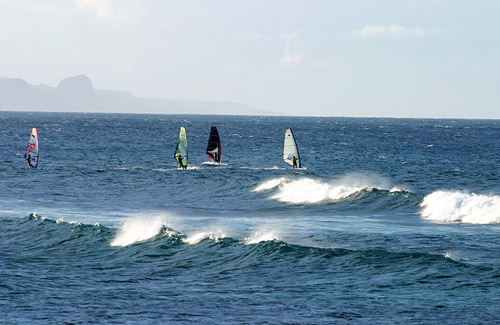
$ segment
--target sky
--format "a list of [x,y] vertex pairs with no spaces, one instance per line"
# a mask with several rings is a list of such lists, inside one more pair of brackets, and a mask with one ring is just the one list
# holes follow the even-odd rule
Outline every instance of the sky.
[[371,117],[478,118],[500,119],[500,1],[492,0],[186,0],[54,0],[50,1],[0,0],[0,76],[23,79],[29,83],[55,86],[66,77],[83,74],[88,76],[96,89],[131,91],[134,96],[209,101],[240,102],[254,108],[294,115]]

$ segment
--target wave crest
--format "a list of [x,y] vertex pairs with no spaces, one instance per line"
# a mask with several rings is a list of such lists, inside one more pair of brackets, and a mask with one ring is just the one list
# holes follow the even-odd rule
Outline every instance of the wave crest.
[[382,177],[367,174],[353,173],[334,181],[328,182],[307,177],[302,177],[297,179],[275,178],[264,182],[258,185],[253,191],[259,192],[277,189],[277,192],[270,197],[281,202],[296,204],[311,204],[343,200],[358,192],[376,189],[394,192],[404,190],[392,186],[388,180]]
[[183,242],[189,245],[193,245],[197,244],[203,240],[208,238],[216,242],[216,243],[220,241],[221,239],[226,238],[226,236],[222,231],[219,231],[215,232],[199,232],[182,239]]
[[420,213],[422,217],[428,220],[440,222],[459,222],[475,224],[487,224],[500,223],[500,196],[496,195],[480,195],[457,191],[447,191],[439,190],[430,194],[425,197],[420,205],[422,209]]
[[110,244],[112,246],[127,246],[137,242],[145,241],[159,234],[166,222],[166,218],[161,216],[156,216],[154,217],[136,217],[128,219],[121,223],[118,231],[115,237]]
[[244,237],[243,243],[246,245],[259,244],[257,243],[272,241],[277,241],[281,240],[281,231],[273,229],[269,229],[269,227],[261,227],[261,228],[252,233],[249,237],[245,238]]

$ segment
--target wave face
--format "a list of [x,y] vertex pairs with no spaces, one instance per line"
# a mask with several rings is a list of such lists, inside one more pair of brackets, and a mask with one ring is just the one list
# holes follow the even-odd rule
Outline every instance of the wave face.
[[500,223],[500,196],[496,195],[481,195],[470,193],[455,191],[435,191],[424,198],[421,204],[422,209],[421,212],[422,217],[428,220],[440,222],[460,222],[474,224],[496,224]]

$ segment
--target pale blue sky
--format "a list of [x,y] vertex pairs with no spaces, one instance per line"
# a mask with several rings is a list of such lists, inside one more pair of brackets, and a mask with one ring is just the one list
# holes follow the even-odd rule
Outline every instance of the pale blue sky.
[[135,96],[214,101],[242,102],[254,108],[300,115],[345,116],[500,118],[500,0],[368,0],[364,1],[306,0],[180,0],[176,1],[88,0],[58,0],[48,1],[0,0],[0,76],[23,78],[31,84],[45,83],[55,87],[64,77],[86,74],[97,88],[131,91]]

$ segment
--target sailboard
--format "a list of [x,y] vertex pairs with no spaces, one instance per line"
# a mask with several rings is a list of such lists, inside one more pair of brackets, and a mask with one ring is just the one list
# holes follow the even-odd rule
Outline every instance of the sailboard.
[[180,129],[179,138],[176,148],[174,156],[178,163],[179,162],[185,168],[187,167],[188,159],[188,150],[187,133],[185,127],[181,127]]
[[293,166],[293,157],[295,156],[297,168],[301,168],[301,162],[299,153],[297,145],[291,128],[288,128],[285,132],[284,146],[283,153],[283,160],[287,163]]
[[221,161],[221,143],[218,131],[216,127],[212,126],[211,128],[207,146],[206,153],[215,163],[220,163]]
[[38,160],[39,156],[38,135],[37,128],[33,127],[31,131],[30,137],[26,149],[24,157],[25,157],[27,163],[30,168],[36,168],[38,164],[39,158]]

